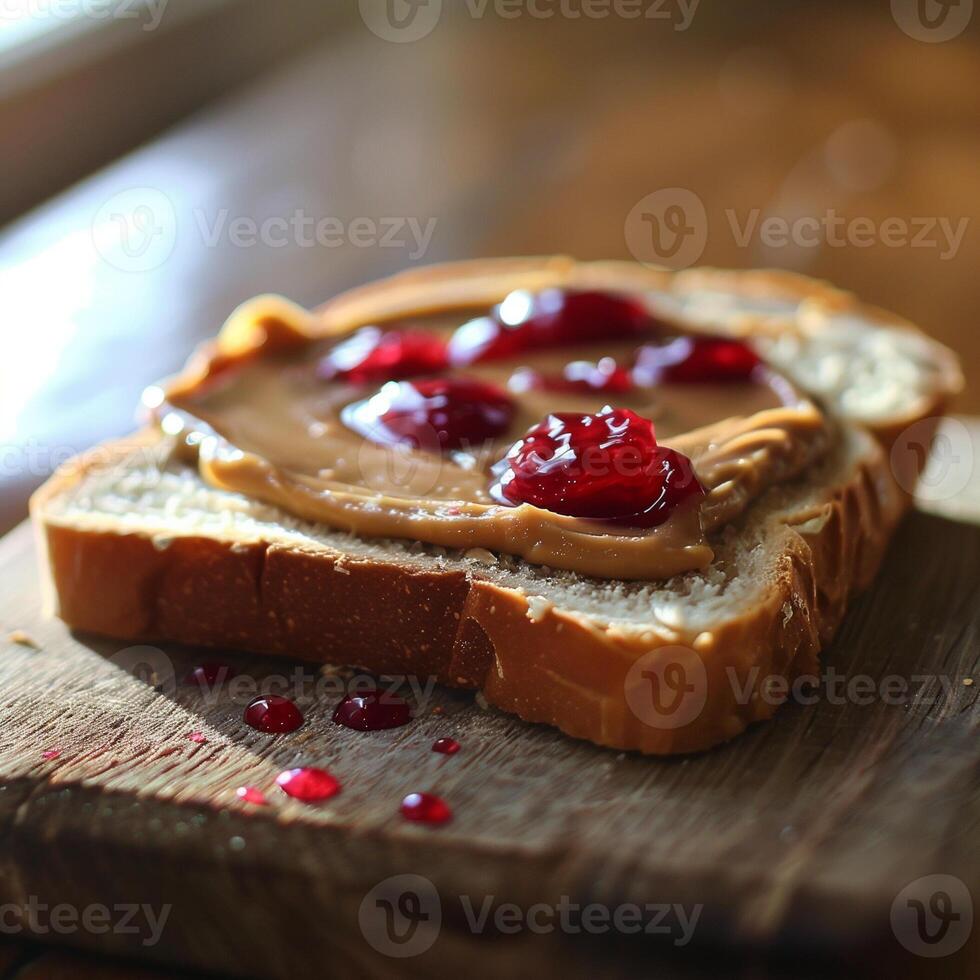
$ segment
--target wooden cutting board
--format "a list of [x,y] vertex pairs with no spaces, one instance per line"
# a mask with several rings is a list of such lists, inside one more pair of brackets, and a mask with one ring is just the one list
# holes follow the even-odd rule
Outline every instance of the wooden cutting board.
[[[42,940],[202,969],[261,977],[504,975],[700,975],[778,972],[780,951],[790,951],[787,976],[859,966],[881,975],[975,976],[980,954],[958,891],[944,936],[971,936],[960,951],[936,960],[911,954],[910,896],[928,903],[960,882],[980,900],[980,708],[980,528],[918,513],[904,523],[875,588],[856,603],[824,661],[831,671],[815,705],[787,704],[776,718],[717,750],[693,758],[660,760],[605,751],[481,707],[471,696],[440,690],[428,693],[413,724],[389,732],[355,733],[330,721],[341,677],[320,673],[315,665],[229,654],[240,675],[213,696],[179,682],[189,667],[215,656],[180,648],[120,653],[123,644],[77,636],[40,614],[30,529],[24,525],[0,543],[0,693],[3,709],[0,737],[0,928],[12,934],[29,902],[107,907],[144,906],[123,931],[28,929]],[[273,676],[304,685],[306,725],[291,736],[263,736],[242,723],[243,704]],[[289,800],[273,784],[280,770],[303,764],[326,766],[344,782],[342,794],[316,807]],[[439,829],[409,824],[397,814],[401,797],[415,790],[435,790],[453,805],[455,820]],[[247,806],[234,793],[245,783],[266,790],[271,806]],[[431,743],[447,735],[463,744],[455,757],[433,753]],[[597,904],[589,929],[569,906]],[[171,910],[154,945],[152,926],[168,904]]]

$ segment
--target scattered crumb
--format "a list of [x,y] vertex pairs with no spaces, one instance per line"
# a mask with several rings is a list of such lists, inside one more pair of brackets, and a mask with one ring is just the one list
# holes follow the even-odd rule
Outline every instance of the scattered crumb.
[[973,685],[975,683],[974,682],[973,678],[967,678],[963,679],[963,685],[968,687]]
[[698,634],[693,641],[693,646],[696,652],[705,652],[710,650],[714,647],[715,639],[714,634],[709,631],[705,631]]
[[8,637],[8,641],[15,644],[37,650],[41,649],[40,645],[36,640],[23,630],[13,630]]
[[351,575],[350,569],[345,566],[342,562],[338,561],[334,563],[333,569],[336,573],[349,576]]
[[441,706],[437,705],[432,709],[431,714],[434,715],[442,715],[445,713],[445,709]]
[[554,605],[551,601],[542,596],[530,596],[527,600],[527,604],[526,617],[533,623],[538,623],[542,621],[552,609]]
[[496,556],[488,550],[483,548],[471,548],[464,553],[464,558],[476,561],[485,564],[495,565],[498,562]]
[[167,550],[173,543],[173,537],[165,535],[156,535],[151,538],[151,542],[155,550],[160,551]]
[[481,710],[489,710],[489,704],[486,698],[481,691],[475,694],[475,702]]

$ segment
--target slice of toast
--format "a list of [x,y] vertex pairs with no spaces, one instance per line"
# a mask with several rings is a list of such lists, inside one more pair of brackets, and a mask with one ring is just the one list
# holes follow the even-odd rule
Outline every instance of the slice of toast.
[[[705,749],[772,715],[793,678],[817,672],[819,651],[831,638],[853,593],[870,582],[909,499],[933,429],[961,381],[954,357],[910,326],[823,284],[788,274],[699,271],[676,274],[618,263],[581,264],[560,258],[463,263],[412,272],[341,296],[319,310],[312,331],[328,334],[410,314],[490,304],[514,288],[586,286],[643,293],[653,310],[690,328],[748,336],[772,363],[823,404],[834,426],[834,448],[802,478],[772,487],[712,541],[716,556],[708,568],[660,582],[620,582],[549,569],[479,549],[458,551],[402,540],[363,539],[297,519],[272,506],[209,486],[173,452],[173,440],[154,431],[98,448],[63,468],[33,497],[32,508],[48,573],[50,607],[73,628],[128,640],[182,642],[356,665],[378,673],[432,675],[445,684],[481,690],[491,705],[606,746],[661,754]],[[250,346],[249,330],[233,317],[218,343],[229,350]]]

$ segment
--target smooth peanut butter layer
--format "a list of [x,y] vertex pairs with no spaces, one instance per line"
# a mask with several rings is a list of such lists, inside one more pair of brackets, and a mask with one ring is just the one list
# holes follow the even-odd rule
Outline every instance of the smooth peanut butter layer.
[[[372,398],[385,401],[383,385],[325,379],[320,366],[337,341],[314,336],[307,313],[270,297],[239,311],[223,342],[204,352],[166,392],[149,397],[165,430],[177,436],[207,483],[277,505],[296,516],[368,537],[403,538],[460,549],[482,548],[597,577],[660,580],[711,562],[710,534],[736,518],[763,489],[796,476],[826,450],[829,434],[822,413],[783,377],[764,369],[751,382],[642,384],[621,392],[522,389],[514,374],[522,368],[540,376],[557,377],[571,361],[631,363],[642,341],[633,340],[531,351],[443,372],[492,384],[510,393],[515,409],[506,430],[482,444],[439,452],[438,447],[383,444],[371,437]],[[526,503],[511,507],[492,494],[494,466],[526,431],[551,413],[594,413],[610,402],[653,421],[659,443],[689,457],[706,495],[682,501],[659,526],[641,529],[555,513]],[[471,313],[420,316],[390,325],[391,330],[423,330],[446,337]]]

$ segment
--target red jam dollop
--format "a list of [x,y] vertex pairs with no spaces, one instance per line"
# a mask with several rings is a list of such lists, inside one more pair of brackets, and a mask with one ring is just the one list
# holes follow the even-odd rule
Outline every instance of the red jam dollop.
[[632,298],[599,291],[575,291],[549,287],[536,293],[513,291],[486,316],[469,321],[456,330],[449,342],[449,360],[452,365],[467,365],[475,362],[516,356],[525,351],[565,345],[585,344],[639,336],[654,330],[654,322],[642,304]]
[[384,333],[376,327],[366,327],[335,347],[318,365],[318,375],[325,380],[344,380],[356,384],[372,383],[437,373],[448,367],[448,354],[446,342],[436,335],[419,330],[407,330]]
[[690,460],[675,451],[657,445],[652,422],[627,409],[607,407],[595,415],[567,413],[550,415],[526,434],[493,469],[499,480],[494,495],[512,504],[527,503],[563,515],[609,521],[639,528],[658,526],[685,500],[703,497],[704,490],[694,474]]
[[694,337],[682,336],[664,344],[645,346],[639,352],[633,374],[638,384],[651,385],[664,382],[673,383],[720,383],[752,380],[762,361],[743,341],[718,337]]
[[472,379],[447,377],[412,381],[390,382],[369,400],[349,406],[343,413],[344,422],[368,438],[381,445],[407,445],[434,452],[474,448],[507,432],[514,416],[515,406],[509,395],[497,386]]

